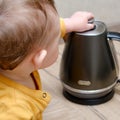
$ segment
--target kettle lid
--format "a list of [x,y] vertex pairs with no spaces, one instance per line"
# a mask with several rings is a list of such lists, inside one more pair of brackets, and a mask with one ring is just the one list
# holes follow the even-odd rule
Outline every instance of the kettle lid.
[[79,35],[88,36],[94,36],[99,35],[105,32],[106,30],[106,26],[103,22],[99,21],[94,21],[94,28],[90,30],[84,32],[80,32],[76,33]]

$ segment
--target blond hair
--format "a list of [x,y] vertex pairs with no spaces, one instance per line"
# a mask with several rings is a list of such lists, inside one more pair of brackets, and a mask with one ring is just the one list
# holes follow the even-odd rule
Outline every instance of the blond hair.
[[52,40],[54,35],[57,35],[59,31],[59,18],[56,10],[54,5],[54,1],[52,0],[0,0],[0,68],[6,70],[10,69],[9,70],[13,69],[23,61],[25,57],[33,51],[36,47],[36,46],[43,47],[48,44],[49,44],[50,40]]

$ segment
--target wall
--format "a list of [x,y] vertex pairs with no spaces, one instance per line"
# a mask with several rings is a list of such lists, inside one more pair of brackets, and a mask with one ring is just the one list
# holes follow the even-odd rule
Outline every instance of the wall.
[[67,17],[69,16],[76,11],[80,10],[81,11],[89,11],[94,13],[95,17],[97,20],[101,20],[105,22],[107,25],[114,24],[120,24],[120,0],[55,0],[57,9],[58,9],[59,14],[63,17]]

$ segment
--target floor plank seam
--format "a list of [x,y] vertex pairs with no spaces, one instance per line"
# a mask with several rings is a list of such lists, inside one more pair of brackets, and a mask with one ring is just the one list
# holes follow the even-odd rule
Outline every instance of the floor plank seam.
[[51,73],[46,69],[42,70],[44,71],[51,76],[58,80],[61,80],[59,79],[61,78],[57,77]]
[[97,110],[92,106],[87,107],[92,111],[102,120],[107,120],[107,118]]

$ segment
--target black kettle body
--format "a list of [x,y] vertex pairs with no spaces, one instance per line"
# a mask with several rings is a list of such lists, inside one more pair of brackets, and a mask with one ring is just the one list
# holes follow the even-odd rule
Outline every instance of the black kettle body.
[[63,85],[64,91],[64,95],[68,98],[73,101],[77,99],[78,104],[81,99],[84,101],[87,100],[87,103],[84,104],[93,104],[100,103],[100,101],[107,101],[107,100],[112,98],[113,94],[113,90],[118,80],[118,71],[119,71],[116,57],[114,47],[112,41],[113,37],[114,38],[119,41],[120,37],[120,34],[115,32],[108,32],[107,29],[106,25],[102,22],[98,21],[94,21],[95,26],[96,27],[92,30],[80,33],[76,32],[70,33],[67,38],[65,48],[63,54],[61,63],[60,76]]

